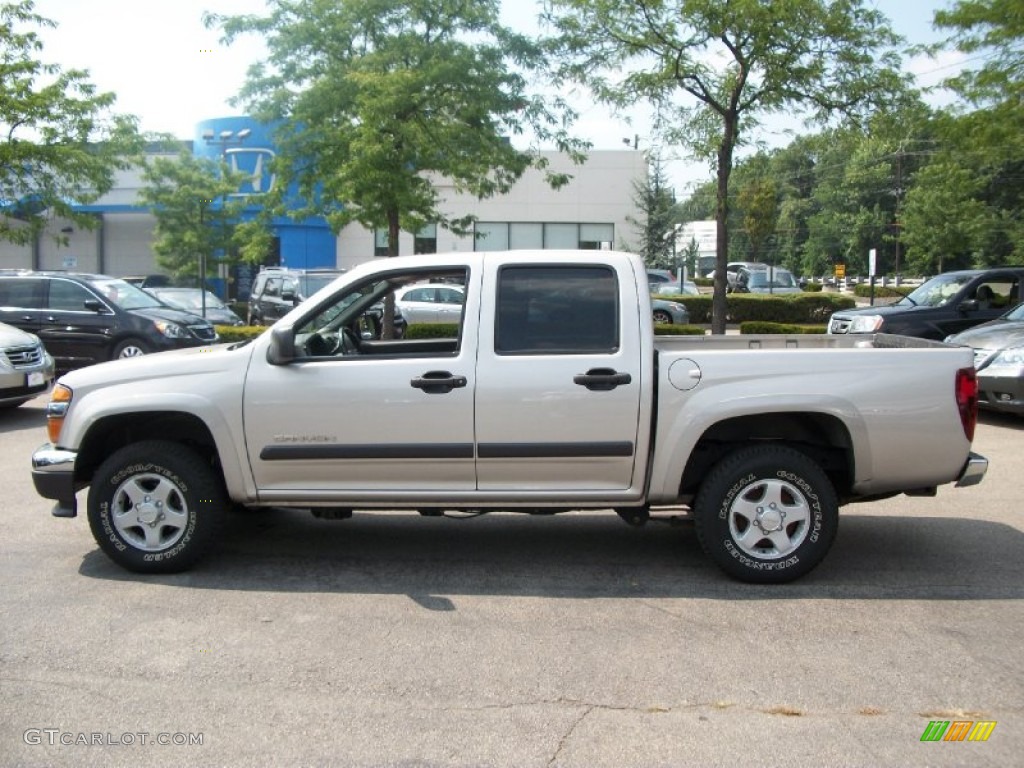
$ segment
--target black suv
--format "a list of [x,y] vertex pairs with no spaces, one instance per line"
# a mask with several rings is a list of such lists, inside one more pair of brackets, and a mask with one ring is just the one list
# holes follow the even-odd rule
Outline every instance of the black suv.
[[344,270],[321,269],[317,270],[303,270],[271,267],[262,269],[258,274],[251,290],[248,307],[248,325],[266,325],[274,323],[311,295],[335,280]]
[[207,345],[219,341],[212,325],[199,316],[168,307],[148,293],[118,278],[101,275],[58,272],[0,271],[0,321],[38,335],[61,372],[106,360],[137,356],[152,352]]
[[981,270],[967,270],[944,273],[930,279],[894,304],[834,312],[830,319],[828,330],[829,334],[888,333],[906,335],[942,341],[945,337],[998,317],[1023,300],[1024,267],[1006,267]]

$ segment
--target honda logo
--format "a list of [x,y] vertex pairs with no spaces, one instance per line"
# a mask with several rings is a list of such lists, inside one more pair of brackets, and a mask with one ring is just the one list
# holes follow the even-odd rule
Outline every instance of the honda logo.
[[273,189],[276,182],[276,175],[271,170],[271,161],[276,156],[272,150],[265,148],[256,148],[241,147],[225,149],[226,159],[232,172],[244,174],[247,178],[239,188],[238,192],[232,193],[232,197],[244,197],[265,194]]

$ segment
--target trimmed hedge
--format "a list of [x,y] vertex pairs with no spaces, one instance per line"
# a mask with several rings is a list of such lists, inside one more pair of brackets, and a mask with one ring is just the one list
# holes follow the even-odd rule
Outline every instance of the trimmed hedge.
[[705,335],[706,331],[703,326],[693,325],[684,325],[664,324],[656,323],[654,326],[654,335]]
[[746,335],[775,334],[791,335],[796,334],[825,334],[828,326],[822,325],[806,325],[753,321],[740,323],[740,333]]
[[457,338],[459,331],[459,325],[455,323],[418,323],[407,326],[404,336],[405,339],[453,338]]
[[215,325],[215,329],[219,336],[222,343],[232,343],[252,339],[258,336],[268,329],[264,326],[237,326]]
[[[757,321],[797,324],[818,324],[826,321],[833,311],[853,308],[857,304],[852,297],[828,293],[803,293],[780,296],[741,294],[728,294],[727,299],[727,323],[737,323]],[[683,303],[688,311],[691,323],[706,324],[711,322],[712,295],[707,294],[699,296],[670,296],[662,297]]]
[[824,290],[824,283],[808,283],[802,287],[802,291],[809,293],[818,293]]
[[713,287],[714,283],[714,278],[699,277],[695,277],[691,280],[699,287]]
[[[901,298],[913,291],[916,286],[906,287],[883,286],[876,283],[874,294],[876,298]],[[869,298],[871,295],[871,288],[869,284],[861,284],[854,285],[853,291],[856,296],[863,298]]]

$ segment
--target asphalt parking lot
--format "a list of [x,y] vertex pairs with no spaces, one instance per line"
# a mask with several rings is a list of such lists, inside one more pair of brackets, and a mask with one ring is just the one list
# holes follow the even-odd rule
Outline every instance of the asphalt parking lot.
[[[729,581],[702,555],[691,526],[658,524],[632,530],[611,514],[573,514],[544,519],[502,514],[464,521],[380,513],[332,523],[284,509],[234,517],[219,552],[189,574],[146,578],[121,571],[96,549],[85,519],[57,520],[31,487],[28,455],[44,439],[42,398],[14,411],[0,412],[0,764],[16,766],[823,766],[1020,766],[1024,748],[1024,527],[1020,491],[1024,468],[1024,419],[984,415],[974,446],[992,462],[987,479],[977,487],[845,508],[836,544],[824,565],[796,584],[763,588]],[[920,741],[932,721],[996,723],[987,741]]]

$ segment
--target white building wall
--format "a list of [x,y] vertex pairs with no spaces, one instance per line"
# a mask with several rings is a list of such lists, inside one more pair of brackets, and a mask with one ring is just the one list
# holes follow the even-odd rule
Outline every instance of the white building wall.
[[[646,154],[635,150],[593,151],[585,163],[577,166],[565,155],[556,152],[544,153],[549,162],[549,172],[570,174],[573,178],[559,190],[553,190],[544,180],[544,171],[529,169],[506,195],[481,200],[467,194],[460,194],[444,179],[435,179],[442,202],[441,209],[447,215],[455,217],[473,214],[479,222],[515,223],[536,223],[611,224],[613,228],[612,248],[634,250],[638,248],[636,231],[626,218],[641,218],[635,202],[635,183],[643,184],[648,170]],[[352,223],[340,233],[338,239],[338,265],[347,268],[374,258],[374,232]],[[474,250],[473,236],[461,237],[439,227],[437,233],[437,252]],[[413,253],[413,234],[404,232],[400,236],[399,252],[404,255]]]

